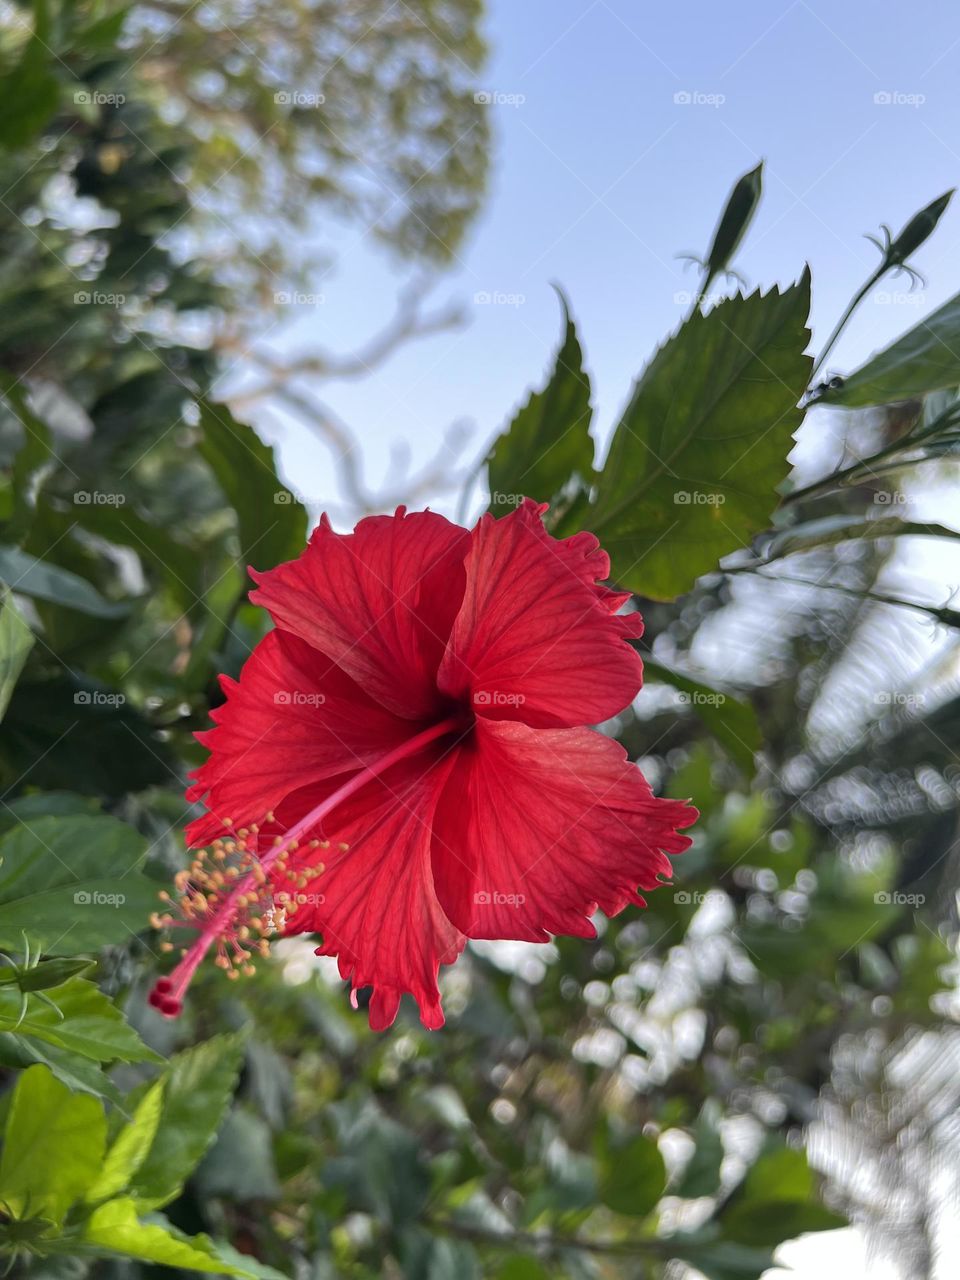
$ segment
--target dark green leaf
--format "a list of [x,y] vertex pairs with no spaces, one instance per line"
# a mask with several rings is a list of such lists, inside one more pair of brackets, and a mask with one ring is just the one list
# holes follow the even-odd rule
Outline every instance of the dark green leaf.
[[263,443],[252,428],[236,421],[225,405],[202,401],[200,405],[201,438],[200,449],[237,516],[243,564],[265,569],[298,555],[304,547],[307,530],[306,510],[281,483],[277,476],[273,449]]
[[607,1153],[600,1179],[600,1198],[605,1205],[619,1213],[635,1217],[646,1217],[658,1203],[666,1188],[666,1172],[663,1158],[656,1143],[640,1135],[624,1147],[613,1148]]
[[589,377],[583,368],[582,352],[566,302],[561,293],[565,331],[550,378],[543,390],[533,393],[494,444],[488,460],[488,478],[491,506],[494,515],[504,515],[514,508],[520,497],[528,496],[540,501],[550,501],[574,476],[587,483],[592,473],[594,447],[589,432],[591,413]]
[[863,366],[824,393],[823,402],[848,407],[888,404],[960,385],[960,295],[956,295],[935,312],[874,356]]
[[117,603],[108,601],[88,582],[77,574],[35,557],[14,546],[0,546],[0,579],[18,593],[66,607],[98,618],[119,618],[130,612],[130,604],[121,602]]
[[676,672],[651,659],[644,657],[645,678],[668,684],[678,691],[682,701],[694,711],[748,777],[754,773],[754,758],[761,745],[762,739],[760,728],[754,710],[749,703],[721,692],[702,682]]
[[809,376],[810,359],[803,353],[808,339],[809,275],[805,272],[798,286],[726,300],[704,316],[697,311],[658,352],[642,376],[616,430],[598,486],[594,509],[583,520],[612,554],[614,580],[644,596],[669,600],[689,589],[698,578],[768,525],[777,503],[776,491],[788,472],[787,456],[803,413],[796,407]]
[[0,839],[0,946],[15,951],[22,947],[24,931],[32,943],[49,954],[68,955],[94,950],[109,942],[119,943],[145,928],[149,913],[156,908],[157,885],[143,877],[139,870],[146,844],[136,831],[111,817],[42,817],[9,832]]

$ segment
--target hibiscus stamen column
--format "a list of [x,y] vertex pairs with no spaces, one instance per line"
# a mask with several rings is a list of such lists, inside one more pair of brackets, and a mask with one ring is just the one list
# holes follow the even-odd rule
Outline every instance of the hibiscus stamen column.
[[[270,870],[284,868],[290,854],[297,850],[300,839],[326,818],[336,807],[392,765],[412,755],[440,737],[464,730],[463,716],[451,716],[411,738],[358,772],[297,822],[262,857],[246,853],[244,836],[216,844],[215,859],[237,849],[248,858],[249,871],[238,873],[216,871],[203,874],[201,888],[191,881],[191,874],[199,874],[199,862],[194,863],[192,872],[182,872],[178,884],[184,891],[185,922],[200,926],[200,933],[170,975],[156,980],[148,1002],[166,1017],[176,1017],[182,1010],[183,997],[199,965],[215,944],[225,958],[224,940],[235,945],[250,933],[249,919],[249,907],[258,901],[261,887],[267,884]],[[255,932],[265,932],[259,917],[253,920]],[[155,924],[173,923],[170,917],[156,917]],[[236,824],[230,818],[223,823],[229,832]],[[241,831],[258,832],[255,825]],[[315,867],[307,875],[318,874]]]

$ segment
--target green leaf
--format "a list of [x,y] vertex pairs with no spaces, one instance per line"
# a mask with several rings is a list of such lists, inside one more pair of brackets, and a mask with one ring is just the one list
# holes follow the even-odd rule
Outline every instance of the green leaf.
[[160,1207],[175,1198],[215,1137],[233,1094],[243,1059],[245,1034],[239,1033],[215,1038],[173,1057],[166,1075],[166,1088],[160,1124],[150,1151],[130,1184],[130,1193],[147,1207]]
[[706,314],[694,313],[654,357],[637,384],[614,435],[598,485],[593,509],[584,515],[584,525],[596,533],[612,557],[614,580],[644,596],[668,601],[688,590],[700,575],[716,567],[722,557],[747,544],[754,534],[767,527],[778,501],[776,490],[788,474],[787,456],[803,413],[797,406],[808,379],[811,361],[804,351],[808,338],[809,274],[805,271],[800,283],[786,290],[728,299]]
[[960,539],[960,532],[941,524],[902,520],[894,516],[876,518],[860,514],[851,515],[838,514],[807,521],[774,534],[759,550],[765,561],[770,561],[794,554],[850,540],[871,540],[889,537],[918,536]]
[[262,1118],[238,1107],[228,1115],[213,1146],[207,1153],[195,1174],[196,1182],[204,1196],[225,1196],[235,1203],[276,1198],[281,1193],[274,1163],[270,1128]]
[[892,403],[939,390],[956,387],[960,382],[960,294],[958,294],[835,386],[824,391],[822,402],[848,407],[859,407]]
[[708,1225],[702,1231],[679,1234],[665,1241],[672,1257],[689,1263],[710,1280],[761,1280],[773,1264],[773,1251],[769,1248],[748,1246],[719,1238],[715,1226]]
[[167,1224],[141,1222],[137,1217],[137,1204],[132,1199],[117,1199],[108,1202],[95,1210],[85,1224],[83,1238],[85,1244],[98,1246],[100,1251],[181,1269],[233,1276],[258,1276],[261,1272],[218,1257],[216,1245],[204,1235],[186,1237]]
[[85,817],[42,817],[16,828],[0,838],[0,947],[16,950],[22,947],[24,930],[32,943],[51,955],[70,955],[125,941],[132,934],[145,928],[150,912],[156,908],[156,885],[138,872],[146,843],[134,829],[108,816]]
[[0,985],[16,985],[21,992],[31,992],[44,991],[61,985],[69,979],[92,967],[93,961],[83,958],[65,958],[59,959],[41,960],[38,964],[25,968],[21,967],[5,969],[0,969]]
[[162,1061],[141,1040],[120,1011],[92,982],[75,977],[41,996],[28,992],[25,1012],[21,1012],[21,998],[17,989],[9,986],[0,987],[0,1030],[40,1039],[66,1050],[97,1062],[124,1061]]
[[846,1219],[822,1206],[818,1201],[815,1178],[803,1151],[772,1145],[752,1166],[724,1209],[720,1219],[725,1235],[732,1240],[751,1246],[773,1245],[802,1233],[838,1228],[846,1225]]
[[[74,791],[101,797],[115,797],[170,781],[173,765],[171,749],[130,702],[125,700],[113,689],[70,674],[36,681],[20,679],[10,703],[0,741],[0,779],[7,788],[21,783],[25,759],[33,762],[28,776],[31,786],[60,789],[67,779]],[[91,740],[97,743],[97,751],[90,751]]]
[[613,1148],[607,1153],[600,1181],[600,1200],[608,1207],[619,1213],[635,1217],[646,1217],[659,1201],[666,1187],[666,1171],[663,1159],[656,1142],[640,1135],[624,1147]]
[[645,678],[671,685],[699,717],[707,728],[725,748],[731,757],[749,778],[754,773],[754,758],[762,743],[762,736],[755,712],[749,703],[719,691],[703,682],[681,674],[651,659],[644,657]]
[[672,1194],[689,1199],[714,1195],[720,1187],[721,1168],[724,1157],[724,1147],[717,1124],[717,1105],[712,1100],[704,1108],[697,1120],[693,1134],[695,1144],[694,1153],[685,1167],[677,1185]]
[[85,1199],[91,1203],[113,1197],[124,1190],[143,1163],[154,1141],[161,1117],[165,1079],[161,1078],[152,1084],[140,1100],[129,1123],[120,1131],[107,1154],[97,1179],[86,1190]]
[[17,65],[0,79],[0,85],[4,106],[4,125],[0,139],[0,147],[10,152],[32,141],[56,111],[59,103],[59,81],[48,69],[51,53],[36,31],[27,42]]
[[41,1040],[10,1033],[0,1033],[0,1061],[11,1066],[23,1068],[40,1063],[73,1092],[87,1093],[97,1098],[106,1099],[118,1105],[122,1105],[122,1095],[97,1063]]
[[0,721],[2,721],[18,678],[34,642],[33,634],[17,609],[12,598],[7,594],[0,605]]
[[225,405],[201,401],[199,406],[202,435],[199,450],[212,469],[220,486],[237,516],[243,563],[266,569],[300,554],[306,541],[307,518],[305,509],[280,482],[277,476],[273,449],[263,443],[252,428],[236,421]]
[[77,574],[35,557],[17,547],[0,545],[0,579],[18,593],[66,607],[88,615],[103,618],[118,618],[130,612],[129,603],[114,603],[107,600],[88,582]]
[[586,482],[592,475],[594,448],[589,432],[592,411],[590,380],[584,369],[582,352],[565,298],[560,294],[566,331],[548,382],[543,390],[533,393],[494,444],[488,459],[488,479],[493,515],[505,515],[514,507],[519,496],[528,496],[540,501],[549,501],[575,476]]
[[46,1067],[37,1065],[26,1070],[18,1080],[9,1111],[0,1166],[0,1199],[15,1217],[44,1217],[61,1224],[68,1210],[98,1173],[106,1142],[106,1120],[101,1102],[89,1096],[72,1094]]

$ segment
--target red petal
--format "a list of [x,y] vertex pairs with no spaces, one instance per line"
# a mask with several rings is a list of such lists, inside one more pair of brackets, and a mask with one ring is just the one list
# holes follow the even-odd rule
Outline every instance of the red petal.
[[653,889],[672,873],[667,853],[680,854],[692,842],[675,829],[692,824],[698,813],[682,802],[655,798],[642,774],[617,743],[590,729],[534,730],[520,723],[477,720],[474,736],[460,749],[438,806],[434,826],[433,865],[438,897],[447,916],[469,937],[545,941],[551,933],[594,937],[589,918],[598,907],[611,916],[630,902],[644,905],[636,889]]
[[[354,990],[371,985],[370,1026],[380,1031],[393,1023],[403,993],[410,992],[418,1002],[422,1023],[432,1030],[444,1025],[437,980],[440,963],[452,963],[463,949],[464,939],[443,913],[435,893],[430,852],[431,830],[437,799],[456,755],[431,748],[391,768],[383,777],[370,782],[330,815],[315,837],[330,840],[330,848],[316,850],[308,860],[325,864],[323,873],[300,890],[308,899],[288,919],[285,934],[316,932],[324,936],[318,954],[337,955],[341,976],[351,981]],[[318,801],[319,792],[294,800],[276,816],[287,827]],[[299,890],[288,884],[287,891],[294,896]]]
[[445,693],[467,702],[484,718],[520,720],[537,728],[596,724],[620,712],[636,695],[642,680],[642,660],[624,641],[642,634],[640,615],[615,616],[613,612],[630,597],[596,584],[609,575],[609,560],[592,534],[581,533],[559,542],[547,533],[540,517],[546,508],[527,499],[521,507],[499,521],[484,515],[473,532],[473,544],[466,561],[466,589],[440,669],[439,686]]
[[420,512],[406,515],[401,507],[395,516],[375,516],[360,521],[352,534],[339,535],[322,519],[301,557],[262,574],[251,572],[259,587],[250,598],[270,611],[278,627],[294,633],[334,661],[382,705],[407,719],[426,719],[441,709],[435,676],[464,588],[463,560],[469,547],[469,533],[436,513]]
[[303,641],[287,633],[272,631],[261,641],[243,667],[239,682],[222,678],[228,701],[212,713],[217,727],[196,736],[212,752],[206,762],[193,773],[187,799],[204,800],[211,812],[187,827],[187,842],[196,848],[223,834],[226,819],[235,827],[259,822],[289,794],[320,780],[350,772],[367,765],[410,736],[410,723],[377,706],[342,670]]

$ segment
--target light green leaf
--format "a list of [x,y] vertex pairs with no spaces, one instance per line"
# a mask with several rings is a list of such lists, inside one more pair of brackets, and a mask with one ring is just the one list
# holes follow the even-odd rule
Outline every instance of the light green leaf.
[[17,609],[12,598],[7,594],[0,604],[0,722],[5,712],[17,680],[34,643],[33,634]]
[[85,1199],[90,1203],[111,1198],[124,1190],[143,1163],[153,1143],[161,1117],[165,1079],[161,1078],[153,1083],[141,1099],[129,1123],[121,1130],[108,1152],[99,1175],[93,1184],[87,1188]]
[[808,379],[811,360],[804,352],[809,335],[805,326],[809,303],[808,272],[790,289],[727,299],[705,315],[695,312],[655,355],[636,386],[615,433],[598,485],[594,507],[584,515],[584,526],[595,532],[613,559],[613,579],[641,595],[666,601],[682,594],[729,553],[747,544],[754,534],[767,527],[778,501],[776,490],[788,474],[787,456],[803,413],[797,406]]
[[528,496],[540,501],[550,501],[574,475],[587,482],[592,474],[594,447],[589,432],[591,417],[591,390],[589,378],[583,367],[582,352],[565,298],[561,295],[565,329],[563,342],[556,356],[553,371],[545,388],[532,394],[494,444],[488,459],[488,479],[493,515],[506,515],[517,503],[508,499]]
[[32,1066],[18,1079],[9,1111],[0,1166],[0,1199],[16,1217],[44,1217],[61,1224],[68,1210],[95,1177],[103,1158],[106,1139],[106,1120],[101,1102],[89,1096],[72,1094],[45,1066]]
[[72,954],[96,949],[107,943],[123,941],[143,928],[156,903],[156,886],[138,871],[146,843],[134,829],[112,818],[111,816],[41,817],[13,829],[0,839],[0,947],[20,949],[25,929],[30,941],[49,954]]
[[126,603],[113,603],[104,598],[93,585],[75,573],[35,557],[17,547],[2,544],[0,548],[0,579],[17,592],[101,618],[118,618],[130,612],[130,605]]
[[256,1276],[256,1271],[219,1258],[214,1243],[203,1235],[186,1237],[167,1224],[141,1222],[137,1217],[137,1204],[132,1199],[116,1199],[101,1206],[93,1212],[84,1227],[83,1239],[86,1244],[98,1246],[104,1252],[186,1270],[233,1276]]
[[20,1012],[21,999],[17,989],[9,986],[0,989],[0,1031],[16,1031],[18,1035],[34,1037],[97,1062],[122,1061],[163,1061],[144,1044],[116,1006],[92,983],[85,979],[74,977],[67,982],[44,993],[43,997],[28,992],[25,1012]]
[[960,293],[898,339],[874,356],[862,367],[825,392],[822,398],[825,403],[851,407],[887,404],[957,386],[960,382]]
[[749,778],[754,773],[754,756],[762,744],[762,736],[755,712],[749,703],[717,690],[710,685],[677,672],[651,659],[644,657],[645,678],[668,684],[678,691],[682,700],[698,715],[707,728],[725,748],[731,757]]
[[277,476],[273,449],[262,442],[252,428],[236,421],[225,405],[200,401],[201,436],[200,449],[237,516],[243,564],[265,569],[298,555],[304,547],[307,531],[306,510],[281,483]]
[[173,1200],[214,1139],[232,1097],[244,1055],[244,1033],[218,1037],[185,1051],[172,1059],[167,1073],[164,1103],[160,1124],[150,1151],[131,1181],[130,1192],[145,1206],[157,1208]]

